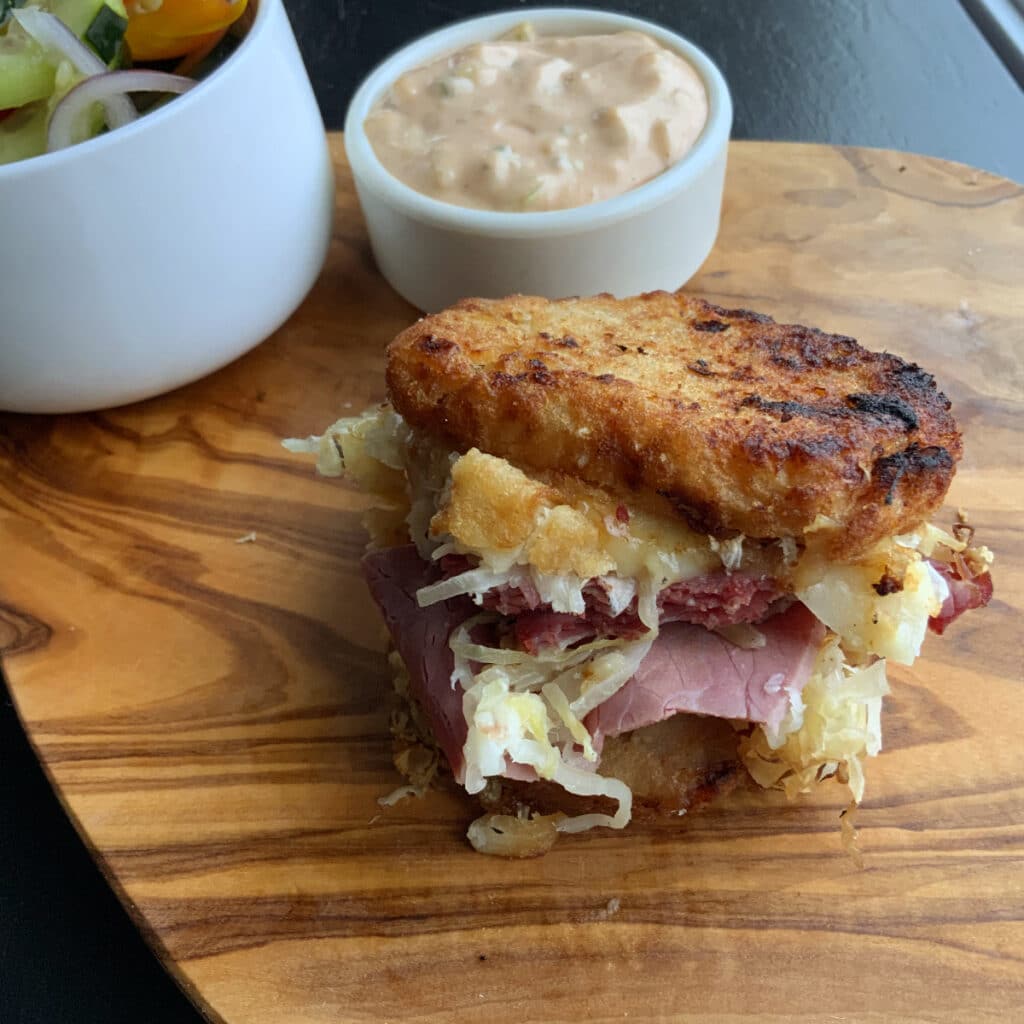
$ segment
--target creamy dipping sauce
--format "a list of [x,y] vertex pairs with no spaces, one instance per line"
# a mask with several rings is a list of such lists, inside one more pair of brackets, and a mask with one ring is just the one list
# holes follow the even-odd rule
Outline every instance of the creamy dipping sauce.
[[420,193],[457,205],[492,210],[528,212],[576,207],[619,195],[655,177],[685,156],[700,135],[708,117],[708,99],[702,80],[689,62],[644,34],[634,31],[603,35],[506,39],[475,44],[402,75],[378,102],[363,125],[378,158],[390,173]]

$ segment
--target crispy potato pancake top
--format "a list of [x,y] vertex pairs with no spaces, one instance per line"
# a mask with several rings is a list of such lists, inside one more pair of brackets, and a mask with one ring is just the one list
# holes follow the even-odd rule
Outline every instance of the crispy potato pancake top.
[[891,354],[870,352],[851,338],[801,326],[778,324],[768,316],[744,310],[728,310],[682,293],[655,292],[619,301],[609,295],[554,301],[520,295],[501,300],[467,299],[402,331],[388,349],[387,384],[394,407],[412,426],[462,453],[474,446],[524,469],[564,473],[642,502],[668,504],[694,528],[721,537],[737,532],[759,538],[812,535],[833,553],[851,556],[928,518],[941,505],[963,447],[948,401],[927,372]]

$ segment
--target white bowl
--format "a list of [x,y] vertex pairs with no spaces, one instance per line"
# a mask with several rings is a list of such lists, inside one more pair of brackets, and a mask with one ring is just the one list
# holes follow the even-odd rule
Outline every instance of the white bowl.
[[[497,297],[518,293],[559,297],[609,292],[621,296],[652,290],[678,288],[694,274],[709,254],[717,235],[732,114],[731,96],[719,70],[702,51],[681,37],[654,24],[628,16],[583,9],[526,8],[453,24],[405,47],[379,65],[357,90],[346,115],[345,144],[376,260],[383,275],[402,296],[422,310],[434,311],[466,296]],[[682,160],[652,180],[620,196],[576,208],[536,213],[495,212],[461,207],[420,194],[390,174],[377,158],[362,125],[381,94],[404,72],[472,42],[498,37],[527,20],[543,35],[571,35],[636,30],[646,33],[687,59],[704,81],[709,100],[709,120],[692,150]]]
[[68,149],[0,168],[0,409],[30,412],[68,412],[105,407],[144,398],[192,381],[238,357],[272,333],[297,308],[317,277],[327,252],[333,208],[333,177],[322,120],[281,0],[260,0],[254,22],[238,49],[198,87],[125,127]]

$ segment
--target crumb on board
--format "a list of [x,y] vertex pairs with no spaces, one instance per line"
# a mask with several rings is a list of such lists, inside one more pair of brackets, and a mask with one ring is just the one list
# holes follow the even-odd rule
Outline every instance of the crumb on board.
[[400,786],[384,796],[378,798],[377,802],[380,807],[390,807],[406,799],[415,797],[418,798],[423,796],[425,791],[423,787],[408,784]]
[[251,531],[235,539],[235,543],[238,544],[255,543],[257,539],[257,535],[255,531]]

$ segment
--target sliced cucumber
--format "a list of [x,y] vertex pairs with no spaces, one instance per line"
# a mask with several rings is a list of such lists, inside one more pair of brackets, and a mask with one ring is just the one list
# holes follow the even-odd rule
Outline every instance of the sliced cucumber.
[[[47,126],[53,107],[80,77],[68,62],[59,60],[40,46],[14,21],[7,17],[11,8],[21,6],[24,0],[0,0],[0,111],[19,108],[0,122],[0,164],[32,157],[45,151]],[[121,63],[124,52],[123,38],[127,22],[123,0],[37,0],[38,6],[57,16],[111,67]],[[95,135],[103,125],[99,107],[90,113],[87,137]]]
[[48,97],[54,89],[55,68],[41,47],[17,26],[12,24],[0,36],[0,110],[17,107]]
[[128,19],[105,4],[100,9],[85,32],[84,39],[104,62],[109,65],[120,62],[124,38],[128,23]]
[[123,0],[53,0],[45,1],[41,5],[59,18],[79,37],[85,39],[86,33],[103,8],[109,8],[112,13],[118,15],[127,22],[127,15]]

